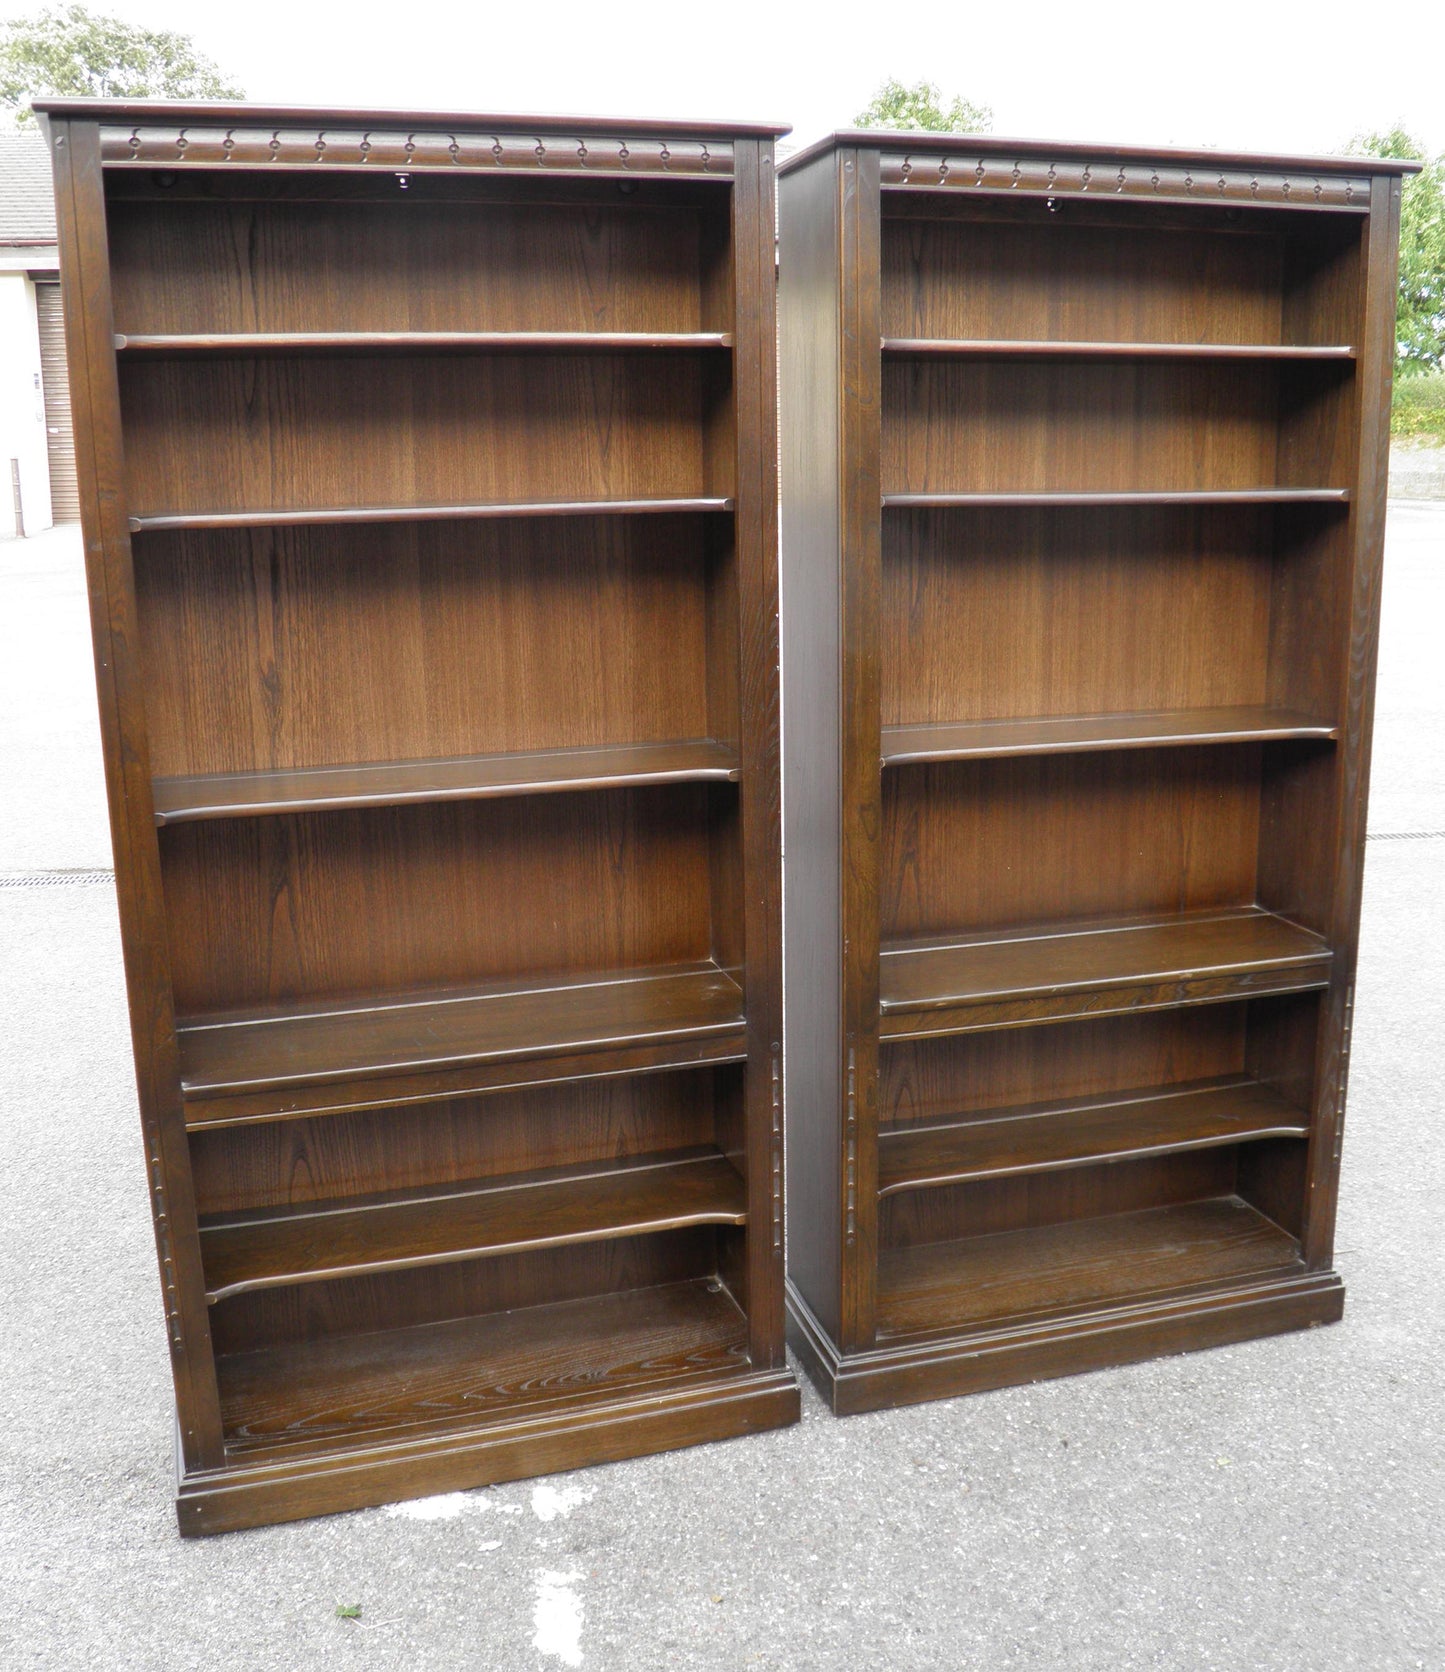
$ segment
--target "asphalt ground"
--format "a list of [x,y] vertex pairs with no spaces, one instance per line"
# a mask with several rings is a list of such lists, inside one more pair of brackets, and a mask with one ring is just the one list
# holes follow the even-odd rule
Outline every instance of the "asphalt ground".
[[1349,1288],[1345,1322],[1327,1329],[889,1413],[835,1420],[806,1388],[801,1426],[775,1434],[562,1476],[202,1541],[179,1540],[171,1506],[171,1399],[133,1092],[79,556],[73,532],[0,544],[0,1149],[7,1189],[0,1213],[0,1669],[352,1669],[645,1672],[660,1667],[814,1669],[1305,1672],[1445,1668],[1445,1149],[1441,1084],[1445,974],[1445,611],[1445,504],[1395,502],[1390,513],[1372,819],[1337,1260]]

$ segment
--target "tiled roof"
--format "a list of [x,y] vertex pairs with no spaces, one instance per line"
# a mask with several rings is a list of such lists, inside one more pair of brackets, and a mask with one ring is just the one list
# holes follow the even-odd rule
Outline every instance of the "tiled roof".
[[0,128],[0,246],[54,243],[57,237],[50,158],[37,124],[14,128]]

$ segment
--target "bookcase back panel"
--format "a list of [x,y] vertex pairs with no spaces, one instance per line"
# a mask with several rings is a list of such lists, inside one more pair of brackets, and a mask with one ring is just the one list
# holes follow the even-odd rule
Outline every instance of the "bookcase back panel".
[[211,1308],[213,1340],[218,1353],[352,1336],[695,1279],[717,1272],[716,1240],[710,1227],[543,1249],[415,1269],[251,1291],[217,1303]]
[[[1260,489],[1275,486],[1282,373],[1269,363],[1227,361],[1098,363],[915,360],[883,364],[882,476],[884,493]],[[1312,394],[1319,385],[1319,368],[1312,368],[1305,385]],[[1296,377],[1289,377],[1286,400],[1294,399]]]
[[541,974],[616,970],[706,959],[713,953],[709,797],[700,785],[181,824],[162,832],[162,857],[175,1002],[183,1015]]
[[1260,795],[1258,747],[1244,746],[1054,756],[898,768],[883,775],[880,903],[883,938],[928,936],[1097,916],[1168,913],[1254,902]]
[[1236,1149],[1226,1147],[1096,1166],[1059,1169],[908,1192],[884,1198],[879,1205],[879,1238],[882,1249],[894,1249],[1126,1213],[1228,1194],[1235,1190]]
[[420,180],[388,201],[269,201],[260,196],[218,201],[111,201],[109,216],[116,330],[129,335],[250,332],[545,331],[690,332],[727,329],[703,305],[718,241],[703,225],[726,215],[725,204],[712,214],[694,203],[631,205],[613,181],[579,204],[488,200],[476,193],[440,202]]
[[160,775],[232,772],[722,736],[736,733],[736,638],[712,601],[709,576],[728,562],[726,551],[710,560],[701,518],[642,516],[148,533],[133,542],[153,770]]
[[736,1068],[701,1070],[605,1078],[441,1102],[194,1132],[190,1141],[198,1208],[202,1215],[326,1201],[384,1191],[404,1191],[711,1145],[723,1146],[739,1078]]
[[702,429],[707,401],[722,393],[698,356],[574,355],[362,356],[138,361],[124,366],[121,387],[129,500],[134,514],[581,500],[731,493],[731,476],[707,482]]
[[[884,519],[880,620],[882,724],[893,725],[1263,703],[1266,699],[1271,616],[1271,512],[1246,509],[1059,509],[891,511]],[[960,624],[967,633],[967,654],[960,653]]]
[[1033,225],[966,220],[884,218],[882,229],[882,318],[884,335],[904,338],[1275,344],[1282,342],[1283,240],[1278,234],[1250,236],[1223,232],[1185,233],[1173,228],[1139,228],[1122,237],[1118,228],[1081,225],[1078,205],[1053,218],[1038,204]]
[[879,1110],[881,1123],[887,1126],[1180,1083],[1245,1071],[1247,1005],[1218,1004],[1191,1008],[912,1041],[885,1042],[880,1052]]

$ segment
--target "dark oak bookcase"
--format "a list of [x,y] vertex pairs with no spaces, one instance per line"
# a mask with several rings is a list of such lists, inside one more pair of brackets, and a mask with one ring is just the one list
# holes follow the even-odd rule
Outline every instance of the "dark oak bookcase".
[[772,127],[81,102],[45,104],[54,159],[85,536],[133,1037],[178,1404],[181,1530],[204,1533],[596,1462],[788,1423],[799,1406],[784,1354]]
[[787,161],[780,186],[790,1328],[800,1352],[839,1412],[931,1398],[1329,1321],[1343,1308],[1332,1248],[1359,905],[1383,525],[1400,164],[1061,147],[938,135],[841,133]]

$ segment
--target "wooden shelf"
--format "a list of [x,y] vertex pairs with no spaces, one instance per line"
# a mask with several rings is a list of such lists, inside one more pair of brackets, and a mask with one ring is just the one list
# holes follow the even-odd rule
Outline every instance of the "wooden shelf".
[[[648,1045],[658,1048],[705,1038],[735,1037],[739,1054],[744,1050],[743,993],[731,975],[710,962],[597,977],[490,984],[484,987],[372,996],[364,1001],[310,1009],[181,1020],[178,1026],[183,1091],[189,1096],[266,1090],[463,1065]],[[692,1051],[684,1050],[679,1061],[693,1061]]]
[[379,352],[417,353],[549,353],[553,354],[729,350],[735,345],[732,334],[717,332],[396,331],[390,332],[341,332],[170,334],[115,334],[115,351],[123,357],[246,356],[262,354],[371,354]]
[[1070,717],[988,721],[884,727],[882,734],[882,762],[885,767],[927,762],[1138,748],[1290,740],[1337,740],[1339,728],[1325,720],[1281,708],[1243,706]]
[[200,1232],[208,1302],[213,1303],[246,1291],[439,1264],[525,1250],[625,1237],[703,1224],[743,1225],[747,1218],[744,1180],[717,1150],[700,1148],[690,1151],[416,1191],[403,1191],[272,1212],[218,1216],[201,1222]]
[[159,827],[194,820],[384,806],[686,782],[736,782],[740,774],[736,750],[709,738],[683,741],[485,755],[438,760],[390,762],[234,774],[160,778],[152,782],[156,822]]
[[893,493],[882,495],[883,509],[966,508],[1026,508],[1114,506],[1247,506],[1348,503],[1351,491],[1346,488],[1270,488],[1218,490],[1139,490]]
[[1286,919],[1255,907],[1225,912],[1045,925],[967,940],[904,942],[885,946],[881,960],[881,1033],[888,1037],[906,1037],[1125,1009],[1149,1008],[1318,988],[1328,983],[1331,952],[1322,938]]
[[216,1360],[227,1452],[364,1440],[401,1430],[497,1422],[554,1406],[597,1403],[698,1378],[723,1377],[747,1372],[747,1321],[722,1285],[701,1279],[429,1324],[223,1355]]
[[1286,1232],[1238,1197],[1231,1196],[884,1252],[879,1262],[879,1333],[895,1335],[974,1328],[1021,1315],[1078,1310],[1185,1287],[1225,1283],[1303,1270],[1298,1245]]
[[1029,1105],[966,1118],[949,1118],[882,1128],[879,1137],[879,1195],[883,1195],[976,1179],[1086,1165],[1275,1138],[1299,1138],[1307,1135],[1310,1116],[1271,1088],[1241,1075],[1138,1090],[1124,1094]]
[[464,505],[395,505],[325,508],[259,509],[240,511],[161,512],[131,516],[128,520],[131,533],[178,530],[490,519],[516,517],[667,514],[732,512],[735,502],[731,497],[677,497],[521,502],[506,501]]
[[883,355],[897,358],[1052,359],[1094,359],[1117,360],[1144,359],[1219,359],[1261,361],[1353,362],[1355,348],[1344,345],[1289,345],[1104,341],[1057,341],[1042,339],[951,339],[883,337],[881,343]]

